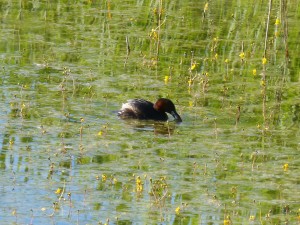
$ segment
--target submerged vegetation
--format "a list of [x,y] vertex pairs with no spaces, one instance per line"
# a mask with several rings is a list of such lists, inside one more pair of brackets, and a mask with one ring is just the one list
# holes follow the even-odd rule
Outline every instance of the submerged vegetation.
[[[1,33],[1,72],[0,135],[1,203],[0,220],[7,224],[157,224],[300,224],[299,169],[300,72],[299,37],[300,2],[281,0],[256,1],[252,0],[234,1],[152,1],[96,1],[17,1],[11,0],[0,3]],[[125,100],[140,97],[154,101],[159,97],[167,97],[173,99],[184,122],[179,125],[172,122],[160,123],[118,120],[115,112]]]

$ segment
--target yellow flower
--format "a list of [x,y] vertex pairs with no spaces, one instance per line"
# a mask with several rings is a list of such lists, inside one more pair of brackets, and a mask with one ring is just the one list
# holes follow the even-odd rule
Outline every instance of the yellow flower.
[[227,57],[225,60],[226,65],[227,64],[229,63],[229,59]]
[[192,71],[193,70],[197,67],[197,63],[195,62],[193,63],[192,64],[190,70]]
[[276,26],[280,24],[280,22],[279,18],[276,18],[275,24]]
[[62,189],[60,188],[58,188],[55,192],[55,194],[61,194],[62,193]]
[[150,35],[149,36],[153,39],[158,39],[158,32],[154,29],[152,29]]
[[104,174],[102,174],[102,180],[104,183],[107,179],[107,176]]
[[286,165],[285,163],[283,167],[284,171],[284,172],[288,171],[288,166],[290,166],[286,163]]
[[249,219],[250,221],[254,221],[255,220],[255,216],[251,215],[250,215]]
[[100,130],[97,135],[100,136],[104,135],[103,134],[102,130],[101,132]]
[[166,85],[169,81],[169,76],[165,76],[164,81]]
[[181,211],[180,207],[177,207],[175,210],[175,211],[177,215],[180,214],[180,209]]
[[137,176],[136,181],[136,188],[137,192],[142,192],[143,190],[143,186],[140,176]]
[[204,11],[205,13],[208,9],[208,2],[207,2],[204,7]]
[[228,214],[224,220],[224,225],[230,225],[231,223],[230,217]]
[[231,221],[227,219],[224,219],[224,225],[230,225],[231,223]]
[[9,143],[10,146],[14,144],[14,140],[12,138],[11,140],[10,138]]
[[215,57],[215,59],[218,59],[218,54],[216,52]]
[[243,61],[245,58],[245,53],[243,52],[242,51],[239,55],[239,56]]
[[258,70],[254,69],[252,71],[253,76],[256,76],[257,75],[257,71]]
[[264,56],[262,59],[262,63],[264,66],[267,62],[267,60]]

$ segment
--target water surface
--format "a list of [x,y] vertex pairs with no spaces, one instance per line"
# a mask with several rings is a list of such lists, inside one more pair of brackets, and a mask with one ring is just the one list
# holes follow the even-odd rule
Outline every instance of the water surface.
[[[178,224],[299,224],[299,134],[300,103],[299,94],[299,2],[292,2],[286,7],[284,1],[273,1],[270,15],[268,2],[247,1],[230,2],[180,1],[87,1],[72,3],[66,1],[8,1],[0,3],[1,11],[1,23],[0,130],[0,185],[1,195],[0,220],[2,224]],[[138,97],[153,101],[160,97],[167,97],[173,100],[183,121],[180,125],[171,121],[162,123],[130,121],[123,121],[117,118],[116,112],[127,99]],[[266,23],[270,28],[266,39]]]

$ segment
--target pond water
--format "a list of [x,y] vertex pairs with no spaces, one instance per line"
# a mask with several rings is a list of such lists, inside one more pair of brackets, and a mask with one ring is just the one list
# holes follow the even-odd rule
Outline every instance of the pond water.
[[[225,224],[300,224],[300,160],[299,156],[300,144],[300,77],[299,38],[300,1],[272,1],[271,5],[266,1],[164,1],[160,0],[152,1],[96,1],[11,1],[0,1],[1,17],[0,135],[0,224]],[[153,101],[160,97],[168,97],[174,102],[184,122],[123,121],[118,118],[116,112],[127,99],[142,98]]]

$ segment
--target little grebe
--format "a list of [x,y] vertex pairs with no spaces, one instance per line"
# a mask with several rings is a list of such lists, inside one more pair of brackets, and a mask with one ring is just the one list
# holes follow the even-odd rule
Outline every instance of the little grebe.
[[122,106],[122,107],[118,113],[118,116],[122,119],[130,119],[149,120],[153,120],[164,121],[168,120],[168,117],[166,113],[168,113],[172,115],[177,122],[182,122],[182,120],[178,113],[176,111],[175,106],[171,100],[165,98],[161,98],[157,100],[155,104],[151,102],[141,99],[135,99],[129,100],[125,103]]

